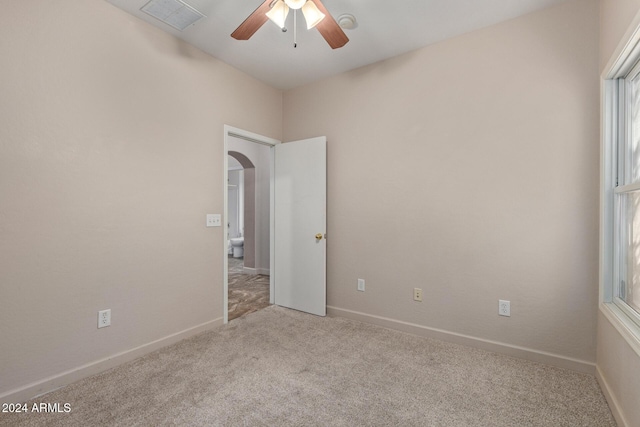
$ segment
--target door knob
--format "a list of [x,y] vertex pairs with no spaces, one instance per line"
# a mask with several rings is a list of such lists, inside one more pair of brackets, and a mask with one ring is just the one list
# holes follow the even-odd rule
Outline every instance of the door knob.
[[315,237],[317,240],[321,240],[323,237],[322,233],[319,233],[315,235]]

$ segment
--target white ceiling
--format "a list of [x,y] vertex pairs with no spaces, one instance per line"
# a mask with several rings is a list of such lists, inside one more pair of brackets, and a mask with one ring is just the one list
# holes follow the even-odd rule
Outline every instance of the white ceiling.
[[247,41],[237,41],[229,36],[264,0],[182,0],[207,16],[181,32],[138,10],[149,0],[106,0],[114,5],[139,18],[195,46],[217,58],[276,88],[289,89],[401,54],[433,43],[560,3],[566,0],[322,0],[325,6],[335,19],[344,12],[356,16],[358,28],[345,31],[350,40],[344,47],[334,50],[329,47],[317,30],[307,30],[302,15],[298,15],[298,48],[293,47],[293,18],[290,12],[287,22],[288,32],[284,33],[270,20]]

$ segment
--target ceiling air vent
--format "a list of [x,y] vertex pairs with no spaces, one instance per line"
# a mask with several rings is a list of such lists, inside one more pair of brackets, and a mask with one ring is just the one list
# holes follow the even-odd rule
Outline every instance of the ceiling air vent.
[[140,9],[142,11],[159,20],[180,31],[182,31],[186,28],[205,16],[195,9],[179,0],[151,0]]

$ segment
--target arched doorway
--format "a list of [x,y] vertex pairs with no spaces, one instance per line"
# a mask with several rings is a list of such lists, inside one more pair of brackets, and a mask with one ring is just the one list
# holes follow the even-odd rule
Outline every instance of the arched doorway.
[[242,166],[243,176],[242,183],[243,187],[239,195],[243,200],[240,204],[242,211],[240,216],[241,220],[239,225],[238,236],[228,236],[228,238],[232,238],[241,236],[244,237],[244,267],[250,269],[255,269],[256,265],[255,250],[255,217],[256,213],[255,204],[255,183],[256,179],[255,174],[255,166],[247,156],[237,151],[228,151],[228,155],[235,159]]
[[[224,184],[226,190],[228,182],[229,160],[238,163],[244,169],[240,161],[244,162],[246,166],[254,165],[253,171],[255,175],[254,187],[257,211],[254,215],[255,220],[254,227],[255,236],[254,253],[257,268],[252,272],[254,276],[262,274],[268,283],[268,303],[272,304],[274,300],[274,279],[271,273],[274,265],[274,260],[271,256],[274,243],[272,239],[273,231],[272,209],[274,202],[272,189],[273,183],[272,179],[274,155],[273,147],[281,142],[280,141],[226,125],[224,125]],[[223,223],[225,249],[223,267],[223,301],[224,305],[223,318],[224,323],[236,317],[231,315],[229,308],[231,304],[229,297],[233,290],[231,284],[235,278],[231,270],[232,260],[228,254],[228,220]],[[228,191],[225,190],[224,205],[224,213],[228,216]],[[233,152],[233,156],[229,156],[229,152]]]
[[[232,320],[269,306],[271,300],[270,281],[269,263],[270,242],[268,229],[270,220],[269,204],[270,198],[270,162],[266,161],[270,154],[269,148],[249,141],[239,140],[231,140],[228,147],[227,188],[227,228],[231,253],[227,255],[227,319]],[[239,243],[244,246],[239,252]]]

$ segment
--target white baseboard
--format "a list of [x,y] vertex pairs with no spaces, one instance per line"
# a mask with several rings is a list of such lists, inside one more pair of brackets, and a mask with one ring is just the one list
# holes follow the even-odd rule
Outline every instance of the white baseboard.
[[474,337],[406,322],[335,307],[327,306],[327,315],[336,316],[378,325],[386,328],[410,333],[420,336],[482,349],[489,351],[536,362],[584,373],[595,374],[595,363],[540,351],[532,349]]
[[48,393],[77,381],[97,374],[119,365],[133,360],[153,351],[224,324],[221,317],[194,327],[178,332],[143,345],[75,368],[5,393],[0,395],[0,403],[13,403],[24,402],[35,397]]
[[599,366],[596,365],[596,378],[601,388],[606,399],[610,409],[619,427],[629,427],[630,425],[626,420],[621,410],[618,401],[615,396],[612,392],[610,387],[604,376],[603,376]]
[[251,275],[258,275],[256,274],[265,275],[270,275],[270,269],[260,268],[255,268],[243,267],[243,273]]

